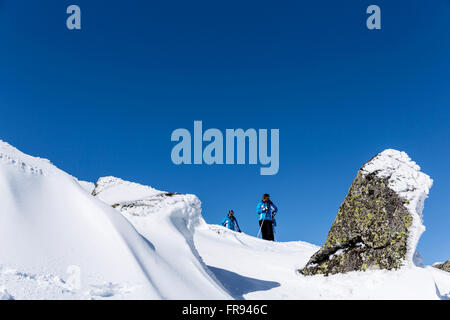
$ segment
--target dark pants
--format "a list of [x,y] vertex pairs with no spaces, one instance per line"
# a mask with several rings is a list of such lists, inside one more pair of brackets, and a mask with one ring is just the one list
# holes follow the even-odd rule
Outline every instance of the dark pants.
[[273,222],[270,220],[261,220],[260,219],[259,224],[261,228],[262,238],[265,240],[274,241],[273,226]]

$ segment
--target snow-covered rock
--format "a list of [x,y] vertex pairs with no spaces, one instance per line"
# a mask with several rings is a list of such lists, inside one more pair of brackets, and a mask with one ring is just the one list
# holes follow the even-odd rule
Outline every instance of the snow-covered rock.
[[[351,271],[373,269],[397,269],[405,265],[421,264],[419,255],[416,251],[418,241],[425,228],[422,223],[422,212],[425,200],[432,184],[430,177],[420,171],[420,167],[408,157],[406,153],[394,150],[388,149],[374,157],[360,169],[349,191],[340,208],[323,247],[312,256],[306,267],[301,272],[306,275],[319,274],[331,274]],[[338,257],[334,254],[338,251],[343,251]]]
[[450,272],[450,260],[446,260],[448,261],[441,263],[437,263],[433,264],[433,267],[440,269],[447,272]]
[[137,183],[127,181],[114,177],[110,176],[100,178],[95,185],[95,187],[92,192],[93,195],[98,197],[103,201],[112,205],[112,204],[127,201],[131,201],[143,199],[152,196],[159,194],[164,193],[151,187],[142,185]]
[[407,209],[412,218],[412,223],[409,229],[407,244],[406,262],[412,263],[418,242],[422,234],[425,230],[422,219],[422,213],[424,206],[424,202],[434,181],[429,176],[421,172],[419,166],[404,152],[391,149],[387,149],[373,158],[361,169],[364,175],[375,173],[378,178],[387,179],[388,187],[398,194],[398,196],[406,201],[404,205]]

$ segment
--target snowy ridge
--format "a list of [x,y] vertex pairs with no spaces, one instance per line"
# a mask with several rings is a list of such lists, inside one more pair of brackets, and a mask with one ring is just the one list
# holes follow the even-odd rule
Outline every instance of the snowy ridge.
[[55,168],[48,159],[45,159],[36,157],[32,157],[23,153],[9,144],[1,140],[0,141],[0,162],[14,167],[24,172],[37,175],[43,175],[53,171]]
[[95,187],[95,184],[91,182],[84,181],[76,179],[76,180],[84,190],[90,194],[92,193]]
[[388,179],[388,186],[402,198],[408,201],[406,206],[413,219],[407,243],[408,249],[406,255],[406,264],[414,264],[414,258],[418,242],[422,234],[425,230],[422,219],[422,213],[424,206],[424,202],[434,181],[429,176],[421,172],[419,166],[404,152],[391,149],[387,149],[377,155],[361,168],[363,174],[367,174],[375,172],[379,178]]
[[147,217],[154,218],[154,215],[158,215],[158,218],[172,219],[172,223],[176,220],[182,221],[182,228],[186,227],[190,232],[189,237],[192,237],[195,228],[205,223],[202,217],[201,201],[194,195],[185,195],[167,192],[158,190],[151,187],[110,176],[99,178],[95,188],[92,193],[99,199],[117,209],[134,224],[136,221],[131,218],[136,217]]
[[[82,299],[101,298],[124,299],[198,299],[208,297],[214,299],[230,297],[214,280],[199,268],[201,276],[197,278],[188,275],[194,268],[189,266],[195,264],[196,258],[182,260],[177,266],[170,257],[173,252],[162,250],[140,234],[127,219],[109,205],[95,198],[83,189],[77,180],[52,165],[48,161],[26,155],[6,143],[0,142],[0,152],[4,161],[0,161],[0,259],[2,267],[0,274],[0,288],[4,297],[18,299]],[[80,287],[68,291],[63,285],[72,278],[68,270],[80,270],[79,277]],[[170,239],[168,230],[162,226],[158,226],[165,240]],[[192,256],[191,251],[181,247],[179,252]],[[181,205],[181,211],[188,209]],[[184,268],[185,275],[179,271]]]
[[131,201],[138,200],[158,194],[164,193],[163,191],[157,190],[151,187],[142,185],[137,183],[133,182],[126,181],[116,177],[110,176],[106,177],[103,177],[98,180],[92,193],[95,197],[101,193],[101,200],[111,205],[122,202],[127,201]]
[[195,196],[169,193],[156,190],[152,188],[113,177],[100,178],[93,193],[99,199],[111,205],[130,221],[140,234],[154,245],[158,254],[165,260],[170,262],[173,269],[191,288],[207,297],[213,298],[215,295],[223,299],[231,298],[226,291],[204,263],[198,252],[194,242],[194,235],[196,228],[207,225],[201,215],[201,201]]
[[[0,140],[0,163],[3,164],[8,165],[22,172],[37,176],[41,175],[62,174],[67,176],[71,176],[70,175],[60,170],[55,166],[51,163],[51,161],[45,158],[35,157],[26,154],[20,151],[6,142]],[[74,177],[72,177],[81,187],[90,193],[94,189],[95,185],[93,183],[79,180]]]

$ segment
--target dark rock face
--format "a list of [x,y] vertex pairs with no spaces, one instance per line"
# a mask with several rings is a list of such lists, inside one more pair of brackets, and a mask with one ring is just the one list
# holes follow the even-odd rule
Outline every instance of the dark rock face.
[[325,275],[371,269],[396,269],[402,265],[407,251],[408,231],[413,219],[405,206],[408,201],[399,197],[397,193],[388,187],[389,177],[385,178],[378,177],[375,172],[367,174],[360,170],[352,184],[348,193],[340,207],[336,218],[330,230],[326,241],[320,250],[313,255],[305,268],[299,271],[304,275],[324,274]]
[[447,260],[446,262],[438,264],[433,265],[433,267],[440,269],[444,271],[450,272],[450,260]]

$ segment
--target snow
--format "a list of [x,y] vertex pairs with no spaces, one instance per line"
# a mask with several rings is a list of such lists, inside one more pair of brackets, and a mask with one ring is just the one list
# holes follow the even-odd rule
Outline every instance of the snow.
[[[2,197],[0,204],[0,260],[2,264],[2,283],[16,298],[53,298],[63,296],[63,290],[56,290],[61,285],[68,266],[77,264],[82,272],[81,277],[86,289],[91,284],[111,280],[121,283],[128,281],[142,284],[142,289],[135,292],[147,298],[160,298],[160,293],[152,285],[148,269],[154,265],[155,255],[142,238],[126,220],[105,204],[93,200],[75,180],[46,161],[28,156],[6,144],[0,143],[0,153],[5,160],[0,167],[0,193]],[[46,285],[51,285],[55,290],[45,290]]]
[[416,253],[417,244],[420,238],[425,229],[422,219],[423,217],[422,213],[424,206],[424,202],[434,181],[429,176],[421,172],[419,166],[404,152],[391,149],[387,149],[377,155],[361,168],[363,174],[367,174],[375,172],[379,178],[388,178],[388,186],[402,198],[409,202],[405,205],[412,217],[413,221],[409,231],[408,242],[407,244],[408,248],[406,255],[406,263],[410,264],[421,263]]
[[432,267],[405,266],[397,271],[374,270],[329,276],[303,276],[296,271],[304,266],[311,256],[320,247],[304,242],[269,242],[215,225],[209,225],[203,220],[200,200],[194,195],[173,194],[113,177],[100,178],[93,191],[93,184],[82,182],[55,167],[47,160],[31,157],[0,141],[0,270],[0,299],[324,299],[450,299],[450,274]]
[[[7,144],[0,142],[0,153],[3,159],[0,163],[0,243],[1,285],[16,299],[88,299],[100,297],[131,299],[173,299],[209,297],[213,299],[230,297],[215,280],[207,276],[206,269],[198,287],[191,283],[196,280],[186,277],[190,272],[194,273],[198,268],[193,261],[185,260],[185,264],[176,266],[161,255],[162,250],[143,237],[118,211],[87,193],[74,178],[53,166],[49,162],[28,156]],[[73,275],[67,273],[69,266],[73,271],[73,265],[80,269],[80,281],[82,285],[79,290],[70,290],[65,284]],[[98,294],[100,285],[106,293],[117,292],[113,296],[109,294]],[[172,230],[168,229],[164,235],[165,239],[170,239]],[[182,215],[184,207],[181,203],[178,214]],[[172,253],[164,252],[165,256],[177,255],[176,251]],[[181,219],[175,215],[174,220]],[[184,274],[179,271],[184,268]]]
[[80,180],[77,180],[80,185],[83,189],[89,193],[92,193],[95,188],[95,184],[94,183]]
[[[193,240],[195,229],[206,224],[201,215],[201,202],[195,195],[187,195],[169,194],[136,183],[132,183],[113,177],[100,178],[98,183],[102,188],[96,188],[96,197],[111,205],[115,205],[116,209],[120,211],[147,240],[155,246],[156,250],[161,257],[170,263],[172,269],[178,277],[184,281],[186,293],[183,297],[193,298],[202,297],[227,299],[232,298],[221,285],[203,262],[197,251]],[[183,289],[180,285],[175,291],[182,291]]]
[[94,195],[98,195],[101,193],[100,199],[106,203],[112,205],[116,203],[127,201],[132,201],[141,199],[158,194],[164,193],[148,186],[144,186],[137,183],[125,181],[119,178],[110,176],[98,179],[97,183],[93,192]]
[[5,288],[0,288],[0,300],[14,300],[14,297],[11,295],[9,293]]
[[195,241],[199,251],[205,262],[230,291],[235,299],[392,299],[450,299],[450,274],[431,267],[422,268],[414,266],[406,266],[397,271],[377,270],[372,270],[333,275],[326,277],[322,275],[312,276],[303,276],[294,271],[303,267],[307,262],[312,254],[317,251],[319,247],[303,242],[272,243],[226,229],[220,226],[203,226],[196,231]]

